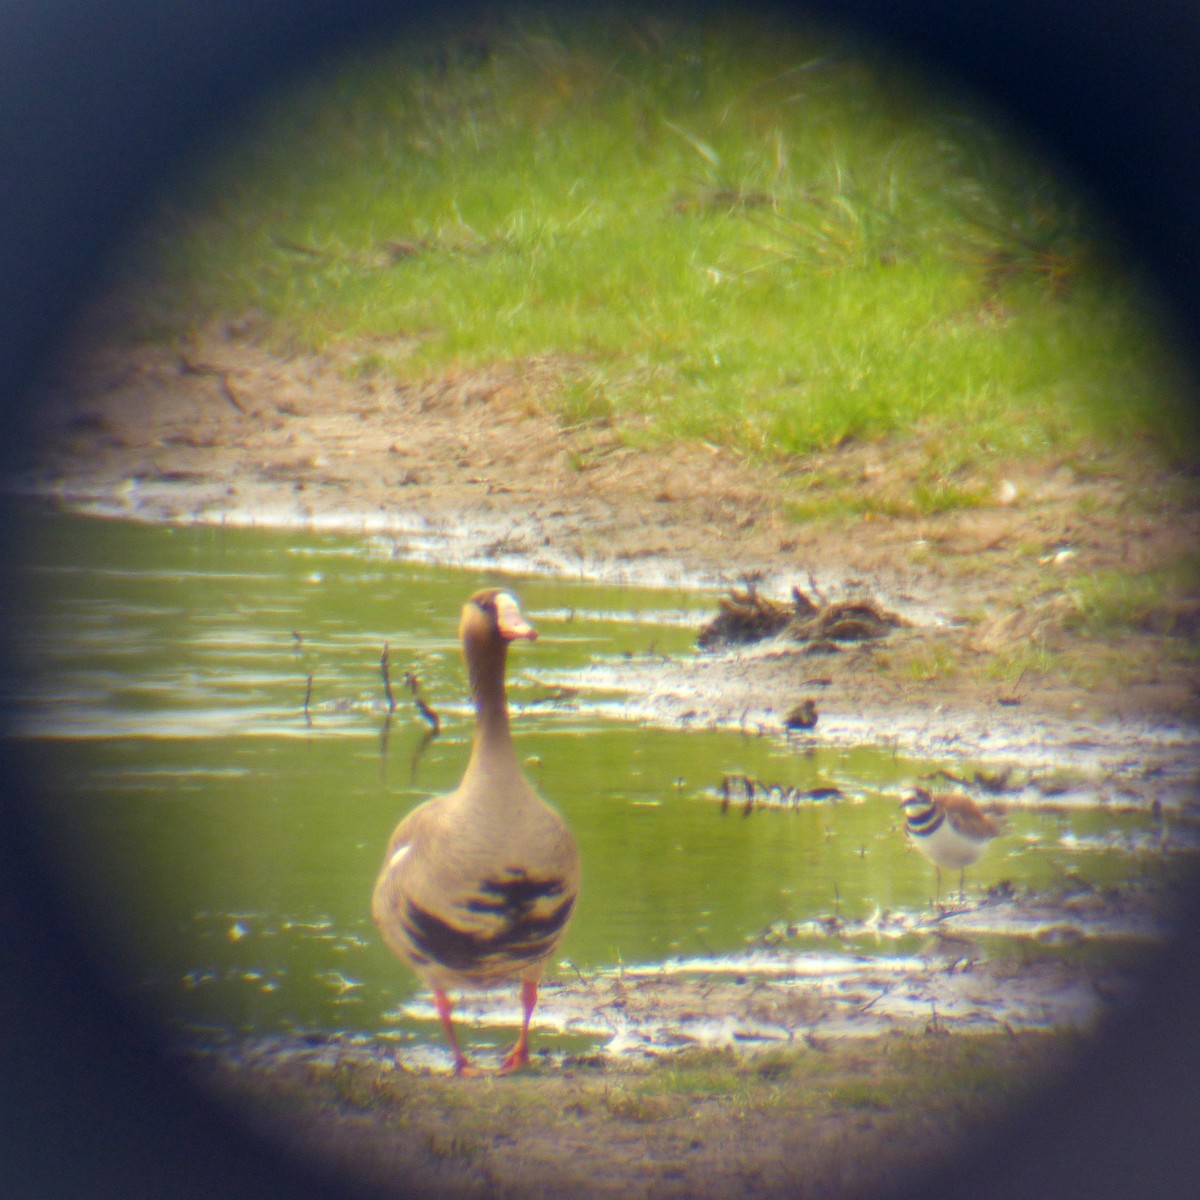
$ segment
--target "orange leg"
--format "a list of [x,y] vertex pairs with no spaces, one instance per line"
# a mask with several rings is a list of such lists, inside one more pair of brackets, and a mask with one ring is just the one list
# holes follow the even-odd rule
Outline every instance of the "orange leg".
[[506,1074],[530,1066],[530,1059],[528,1045],[528,1029],[532,1014],[536,1006],[538,995],[538,985],[536,981],[527,980],[522,983],[521,994],[523,1010],[522,1026],[516,1043],[499,1068],[499,1073]]
[[435,1008],[446,1035],[454,1060],[454,1073],[458,1076],[473,1076],[479,1073],[471,1064],[459,1046],[452,1022],[452,1005],[446,993],[442,989],[434,987]]

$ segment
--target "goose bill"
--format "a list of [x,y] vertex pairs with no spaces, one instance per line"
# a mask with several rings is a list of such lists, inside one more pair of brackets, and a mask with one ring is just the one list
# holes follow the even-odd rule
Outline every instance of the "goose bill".
[[498,631],[506,640],[521,639],[535,640],[538,636],[536,631],[525,619],[514,597],[506,592],[497,593],[495,600]]

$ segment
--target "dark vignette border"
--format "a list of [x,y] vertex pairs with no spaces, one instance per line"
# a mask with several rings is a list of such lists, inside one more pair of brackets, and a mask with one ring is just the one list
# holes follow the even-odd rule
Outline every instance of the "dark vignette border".
[[[0,13],[0,460],[11,448],[16,416],[76,310],[103,277],[106,255],[123,229],[135,223],[156,183],[196,140],[231,120],[257,91],[360,37],[387,36],[448,13],[448,6],[405,0],[209,0],[11,0]],[[348,1187],[306,1176],[164,1071],[152,1035],[103,992],[80,936],[57,907],[51,883],[40,875],[21,812],[36,796],[38,781],[0,752],[0,1193],[15,1200],[250,1198],[300,1200],[348,1193]],[[1185,351],[1200,348],[1200,14],[1192,0],[1003,0],[987,5],[948,0],[811,0],[806,12],[846,23],[975,88],[1066,161],[1096,195],[1163,296]],[[1181,935],[1148,973],[1144,1000],[1132,1019],[1092,1044],[1079,1068],[987,1140],[926,1194],[969,1197],[1193,1197],[1200,1185],[1200,1042],[1194,1020],[1200,989],[1200,907],[1194,894],[1180,918]],[[0,519],[0,600],[12,530]]]

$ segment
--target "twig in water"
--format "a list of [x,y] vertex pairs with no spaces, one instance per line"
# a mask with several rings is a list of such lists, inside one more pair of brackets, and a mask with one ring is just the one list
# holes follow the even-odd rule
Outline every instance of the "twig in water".
[[423,733],[414,750],[410,764],[410,781],[416,783],[420,761],[428,747],[437,734],[437,729],[431,728]]
[[591,981],[580,969],[573,960],[567,959],[565,962],[577,975],[581,983],[588,987],[591,987]]
[[856,1013],[861,1014],[868,1011],[880,1000],[889,994],[892,989],[892,985],[888,984],[883,989],[870,999],[856,1008]]
[[936,1001],[931,1000],[931,1021],[926,1027],[926,1034],[939,1036],[945,1034],[947,1030],[937,1011],[936,1005]]
[[312,693],[313,681],[313,676],[311,671],[307,675],[306,689],[304,698],[303,709],[307,726],[312,728],[312,721],[310,711],[310,702]]
[[389,713],[394,712],[396,708],[396,703],[392,690],[390,678],[390,659],[389,644],[385,641],[380,661],[380,665],[385,695],[388,705]]
[[390,712],[384,715],[380,731],[380,744],[379,748],[380,758],[380,770],[381,778],[386,778],[386,769],[388,749],[392,719],[392,714]]
[[415,704],[422,717],[430,723],[434,736],[440,731],[440,719],[435,711],[430,708],[420,695],[420,680],[413,672],[406,672],[404,678],[405,682],[413,696]]

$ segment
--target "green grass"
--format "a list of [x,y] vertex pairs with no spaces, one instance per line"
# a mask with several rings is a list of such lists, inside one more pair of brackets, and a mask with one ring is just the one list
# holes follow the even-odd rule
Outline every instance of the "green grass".
[[959,658],[951,648],[935,643],[926,648],[922,647],[904,658],[898,665],[901,672],[914,682],[929,682],[952,678],[960,672],[962,665]]
[[1094,438],[1149,440],[1181,456],[1182,386],[1144,299],[1114,265],[1107,236],[1076,195],[955,94],[922,89],[894,64],[868,58],[834,35],[725,14],[688,20],[617,13],[551,17],[533,12],[498,18],[470,40],[451,32],[355,58],[262,109],[244,133],[176,188],[134,254],[144,295],[137,335],[167,337],[215,318],[257,312],[280,347],[363,346],[359,370],[409,377],[535,357],[557,363],[557,384],[535,398],[566,424],[603,420],[633,445],[697,438],[767,460],[864,440],[932,430],[930,480],[910,502],[920,512],[972,505],[978,498],[949,481],[945,463],[964,458],[1067,454]]
[[1060,657],[1037,640],[1023,638],[1009,646],[1000,648],[990,654],[984,667],[984,674],[986,678],[1005,684],[1015,686],[1027,674],[1034,676],[1050,673],[1061,666]]
[[1138,572],[1111,570],[1086,574],[1075,579],[1067,592],[1074,608],[1067,620],[1069,626],[1093,637],[1106,637],[1116,633],[1136,630],[1186,637],[1194,636],[1199,615],[1185,598],[1195,596],[1200,583],[1200,561],[1190,554],[1161,569]]

